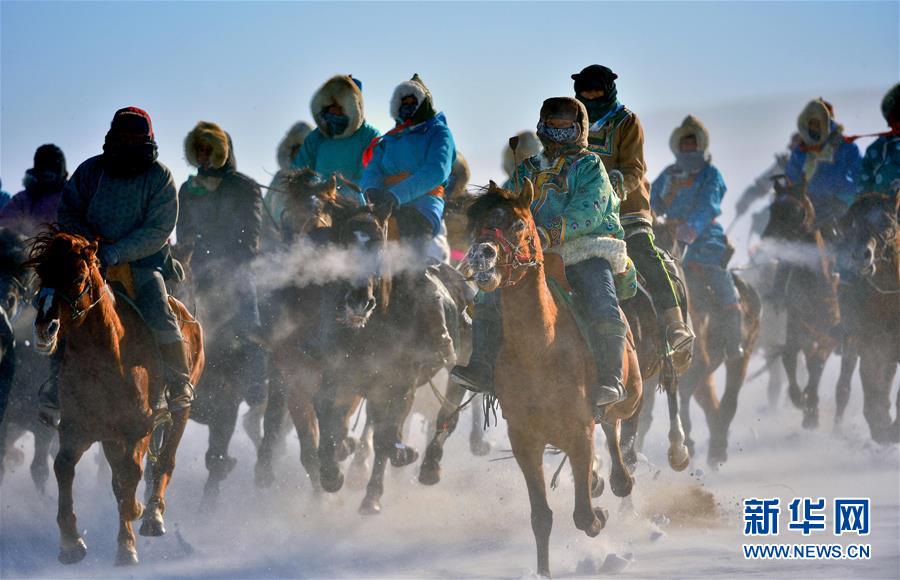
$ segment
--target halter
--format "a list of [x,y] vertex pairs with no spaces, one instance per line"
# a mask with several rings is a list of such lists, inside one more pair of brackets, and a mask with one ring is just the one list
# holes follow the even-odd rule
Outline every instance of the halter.
[[[85,295],[89,295],[94,287],[92,281],[89,276],[84,289],[75,297],[71,298],[61,291],[55,290],[54,293],[62,298],[69,306],[72,311],[71,320],[74,321],[85,316],[91,310],[101,302],[103,297],[102,292],[98,298],[83,309],[78,307],[78,303]],[[104,290],[109,287],[104,286]]]
[[496,242],[499,247],[498,260],[495,267],[499,270],[506,269],[508,275],[501,274],[501,282],[499,287],[512,287],[520,280],[513,280],[511,273],[519,269],[535,267],[543,263],[536,258],[537,251],[534,244],[534,234],[521,244],[515,245],[505,236],[500,228],[491,228],[485,227],[480,232],[478,240],[488,240]]

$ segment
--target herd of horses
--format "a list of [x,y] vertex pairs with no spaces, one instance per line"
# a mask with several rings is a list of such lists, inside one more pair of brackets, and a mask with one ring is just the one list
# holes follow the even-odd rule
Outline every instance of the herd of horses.
[[[47,462],[54,445],[59,445],[53,465],[59,488],[60,562],[76,563],[87,551],[76,524],[72,491],[76,463],[93,442],[101,442],[110,468],[120,519],[116,564],[138,563],[132,522],[141,519],[141,535],[165,534],[165,497],[175,464],[175,453],[189,418],[209,426],[204,502],[211,506],[236,460],[227,453],[246,392],[229,332],[206,332],[204,313],[220,294],[194,294],[192,310],[172,298],[190,354],[197,397],[191,410],[174,414],[162,429],[155,429],[151,395],[163,376],[151,335],[129,297],[128,271],[103,277],[96,256],[97,242],[52,229],[27,242],[8,232],[0,232],[0,417],[0,468],[22,431],[35,433],[32,479],[42,491],[48,478]],[[340,491],[347,470],[369,476],[359,513],[379,514],[387,464],[402,468],[419,460],[418,451],[403,442],[412,406],[431,389],[439,402],[418,476],[425,486],[440,482],[443,447],[467,405],[488,417],[492,401],[474,405],[459,385],[435,386],[434,356],[422,350],[423,330],[412,309],[421,279],[384,255],[396,242],[395,225],[343,200],[336,182],[304,169],[288,176],[285,217],[277,224],[284,245],[265,258],[270,265],[300,248],[312,260],[322,248],[343,248],[360,257],[351,274],[319,283],[283,283],[260,291],[263,331],[253,339],[268,353],[266,409],[244,421],[258,447],[255,480],[259,487],[271,486],[290,419],[300,439],[300,460],[315,493]],[[605,488],[594,446],[595,426],[587,394],[593,371],[559,255],[542,252],[530,209],[534,189],[529,182],[518,192],[491,185],[472,201],[448,204],[448,219],[466,220],[469,249],[461,267],[435,266],[427,274],[443,291],[448,324],[460,354],[469,350],[472,286],[502,293],[504,341],[495,372],[496,400],[506,420],[511,448],[527,484],[540,575],[550,575],[549,540],[553,519],[546,492],[543,465],[548,446],[568,456],[574,481],[576,527],[593,538],[605,527],[609,512],[591,503]],[[864,396],[864,415],[875,442],[900,442],[900,406],[891,419],[891,388],[900,354],[900,248],[897,198],[872,194],[859,198],[829,241],[816,229],[813,208],[802,187],[778,186],[765,237],[803,248],[816,259],[779,265],[782,292],[775,305],[786,313],[786,342],[777,350],[789,378],[788,399],[803,412],[803,428],[818,426],[818,389],[826,359],[840,343],[843,357],[837,396],[839,422],[849,396],[849,379],[858,361]],[[618,498],[631,495],[638,453],[649,428],[656,389],[645,386],[656,375],[669,409],[668,460],[673,470],[686,470],[696,449],[691,434],[690,399],[698,401],[710,428],[707,462],[715,468],[727,461],[729,430],[761,328],[763,302],[754,287],[734,273],[743,316],[743,358],[726,360],[714,296],[689,296],[683,283],[678,286],[696,335],[693,360],[678,376],[666,354],[665,331],[644,289],[621,305],[630,327],[624,369],[625,399],[606,407],[600,422],[610,455],[609,487]],[[48,371],[47,358],[63,339],[67,345],[61,373],[61,422],[57,433],[37,421],[37,392]],[[692,272],[681,272],[671,224],[660,224],[655,236],[679,282]],[[327,351],[305,348],[323,325],[322,316],[334,316],[336,326]],[[840,342],[833,331],[843,302],[852,300],[854,325],[846,325]],[[474,419],[471,452],[483,456],[489,450]],[[351,438],[352,426],[364,404],[366,420],[362,438]],[[797,379],[798,353],[803,352],[809,381],[802,390]],[[15,327],[33,326],[33,341],[15,341]],[[724,363],[726,382],[720,398],[713,375]],[[142,474],[147,478],[145,505],[135,497]],[[849,274],[839,289],[834,269]]]

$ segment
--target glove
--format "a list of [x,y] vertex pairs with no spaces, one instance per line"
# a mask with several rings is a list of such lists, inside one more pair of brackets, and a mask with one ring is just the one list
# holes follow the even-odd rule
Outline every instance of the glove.
[[101,244],[97,255],[99,259],[101,267],[104,270],[111,266],[114,266],[118,264],[120,259],[118,251],[111,244]]
[[372,206],[372,210],[374,214],[380,221],[386,221],[399,205],[399,202],[394,194],[386,190],[371,188],[366,191],[366,196],[367,200]]
[[682,223],[677,226],[676,231],[676,239],[679,241],[689,245],[697,238],[697,233],[695,229],[686,223]]

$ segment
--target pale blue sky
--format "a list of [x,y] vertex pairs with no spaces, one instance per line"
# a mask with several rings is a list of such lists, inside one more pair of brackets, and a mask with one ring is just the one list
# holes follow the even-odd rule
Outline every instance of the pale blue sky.
[[[381,130],[390,129],[388,102],[393,86],[417,71],[434,93],[437,107],[445,111],[461,151],[471,159],[476,182],[500,177],[499,154],[509,134],[534,126],[542,99],[571,92],[570,74],[593,62],[603,63],[618,71],[620,98],[648,120],[647,148],[652,179],[668,161],[668,131],[686,114],[710,111],[733,121],[711,126],[713,147],[732,145],[719,159],[732,190],[740,190],[786,141],[796,113],[810,97],[835,97],[839,116],[855,112],[845,123],[849,132],[881,130],[879,98],[899,77],[900,2],[857,2],[425,3],[375,3],[170,2],[164,3],[0,2],[0,173],[6,190],[15,192],[38,144],[54,141],[66,151],[71,172],[79,162],[99,151],[113,111],[125,105],[138,105],[152,114],[162,158],[181,182],[189,172],[182,153],[182,138],[199,119],[216,121],[233,135],[239,168],[265,183],[276,169],[275,146],[289,125],[311,117],[308,106],[312,91],[333,73],[351,73],[363,81],[368,117]],[[740,143],[744,126],[754,128],[758,143]]]

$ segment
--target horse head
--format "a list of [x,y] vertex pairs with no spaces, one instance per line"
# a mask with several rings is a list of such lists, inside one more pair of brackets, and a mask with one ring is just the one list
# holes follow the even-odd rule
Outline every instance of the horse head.
[[841,221],[839,228],[842,242],[839,257],[842,266],[845,270],[855,272],[864,277],[874,276],[878,269],[879,263],[890,263],[898,258],[900,239],[897,235],[898,221],[898,211],[900,211],[900,196],[893,199],[886,195],[875,193],[870,193],[862,196],[853,204]]
[[0,307],[10,321],[15,321],[18,316],[24,308],[24,304],[28,291],[29,282],[23,265],[26,260],[25,243],[24,237],[8,229],[0,228]]
[[809,241],[815,234],[815,212],[812,204],[807,194],[804,182],[793,184],[787,180],[786,176],[781,175],[773,178],[775,194],[775,198],[770,207],[770,218],[762,236],[794,241]]
[[[325,180],[311,168],[292,171],[287,177],[285,208],[281,224],[288,237],[309,235],[313,230],[331,227],[335,210],[347,204],[338,194],[338,179],[335,175]],[[351,185],[341,178],[347,185]]]
[[350,274],[338,282],[337,320],[342,326],[359,329],[365,327],[378,306],[386,310],[390,293],[390,283],[389,276],[384,270],[384,251],[387,239],[387,225],[383,223],[366,207],[335,213],[332,240],[340,249],[348,250],[347,256],[353,263],[349,265]]
[[513,286],[524,278],[529,267],[542,263],[543,256],[536,226],[530,209],[534,196],[533,184],[527,178],[520,192],[516,192],[504,189],[491,182],[486,191],[473,202],[467,212],[470,238],[474,240],[467,253],[466,260],[474,275],[474,280],[482,291],[490,292],[502,287]]
[[49,355],[55,351],[59,337],[68,327],[81,324],[89,310],[100,301],[94,294],[103,291],[104,285],[99,269],[99,262],[97,258],[98,242],[89,241],[80,236],[53,230],[39,235],[33,240],[29,259],[25,264],[35,270],[39,281],[38,291],[34,304],[37,311],[34,324],[34,342],[38,352]]

